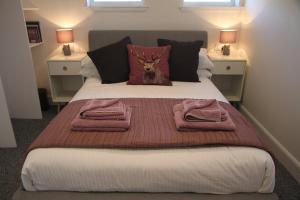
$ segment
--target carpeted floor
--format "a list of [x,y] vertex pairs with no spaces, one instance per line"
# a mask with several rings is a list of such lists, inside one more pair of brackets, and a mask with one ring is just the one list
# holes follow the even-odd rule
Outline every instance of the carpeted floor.
[[[40,132],[45,128],[51,119],[55,116],[56,112],[56,108],[55,107],[50,110],[43,113],[43,120],[14,120],[12,121],[18,145],[18,148],[14,149],[0,149],[0,200],[10,200],[13,194],[17,189],[20,185],[20,171],[22,166],[21,159],[26,149],[33,139],[37,137]],[[276,184],[275,193],[279,196],[280,200],[300,200],[300,185],[298,184],[278,161],[275,161],[276,167]]]

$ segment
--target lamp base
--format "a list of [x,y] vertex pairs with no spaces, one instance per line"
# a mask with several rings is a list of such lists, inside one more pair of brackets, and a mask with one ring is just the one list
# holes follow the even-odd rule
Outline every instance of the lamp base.
[[230,54],[230,45],[224,45],[222,48],[222,52],[224,56],[229,56]]
[[64,45],[63,46],[63,52],[65,56],[70,56],[71,54],[71,52],[70,45],[68,44]]

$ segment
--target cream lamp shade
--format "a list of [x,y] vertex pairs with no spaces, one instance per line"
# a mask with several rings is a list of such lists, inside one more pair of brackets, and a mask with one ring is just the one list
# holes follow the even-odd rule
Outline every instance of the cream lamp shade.
[[57,29],[56,32],[57,43],[61,43],[65,44],[63,46],[63,52],[65,56],[69,56],[71,55],[71,51],[69,43],[73,43],[74,42],[74,38],[73,31],[72,29]]
[[56,34],[57,42],[60,43],[64,43],[64,44],[68,43],[72,43],[74,42],[74,38],[73,31],[72,29],[58,29],[57,31],[56,29]]
[[235,30],[221,30],[220,33],[220,43],[227,44],[229,44],[236,43],[237,39],[237,31]]
[[237,41],[237,31],[235,30],[221,30],[220,33],[220,43],[226,44],[222,47],[222,52],[224,56],[229,56],[230,54],[230,44],[236,43]]

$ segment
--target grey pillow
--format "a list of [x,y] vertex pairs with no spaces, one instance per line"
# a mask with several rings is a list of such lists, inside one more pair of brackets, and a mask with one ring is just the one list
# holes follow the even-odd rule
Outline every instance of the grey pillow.
[[128,37],[126,37],[120,41],[101,48],[95,50],[87,53],[88,55],[96,66],[99,73],[101,77],[103,83],[107,84],[112,83],[116,83],[128,81],[129,77],[129,66],[127,46],[129,44],[131,44],[131,39]]
[[182,42],[178,41],[171,40],[165,39],[158,39],[157,42],[158,42],[158,46],[162,46],[171,45],[171,49],[169,61],[170,69],[169,67],[170,75],[170,80],[172,81],[195,82],[199,82],[199,78],[197,72],[198,67],[199,63],[199,52],[201,48],[203,45],[203,41]]

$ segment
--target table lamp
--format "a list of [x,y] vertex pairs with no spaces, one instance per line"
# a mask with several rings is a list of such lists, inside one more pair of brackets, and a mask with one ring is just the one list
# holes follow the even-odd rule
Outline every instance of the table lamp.
[[235,30],[221,30],[220,33],[220,43],[225,44],[222,48],[222,51],[223,55],[228,56],[230,55],[230,44],[236,43],[237,33],[237,31]]
[[73,30],[71,29],[60,29],[56,30],[56,35],[57,41],[58,43],[62,43],[64,44],[63,47],[63,52],[65,56],[69,56],[71,55],[71,51],[69,43],[73,43],[74,41]]

